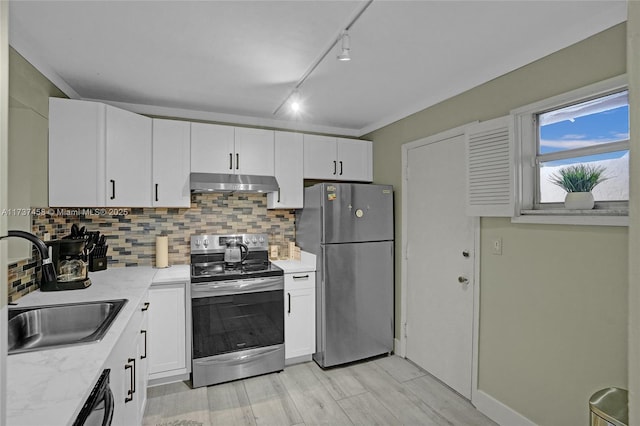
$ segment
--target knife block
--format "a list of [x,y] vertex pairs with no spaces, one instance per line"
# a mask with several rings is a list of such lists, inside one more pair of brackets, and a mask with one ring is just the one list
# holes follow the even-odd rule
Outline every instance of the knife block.
[[104,270],[108,269],[107,268],[107,258],[106,256],[94,257],[91,253],[89,256],[89,270],[90,272],[94,272]]

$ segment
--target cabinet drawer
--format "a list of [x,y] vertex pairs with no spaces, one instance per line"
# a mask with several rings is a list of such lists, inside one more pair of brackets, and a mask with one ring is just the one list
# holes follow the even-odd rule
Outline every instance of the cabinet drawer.
[[315,280],[315,272],[299,272],[297,273],[289,273],[285,274],[285,289],[306,288],[315,288],[316,283]]

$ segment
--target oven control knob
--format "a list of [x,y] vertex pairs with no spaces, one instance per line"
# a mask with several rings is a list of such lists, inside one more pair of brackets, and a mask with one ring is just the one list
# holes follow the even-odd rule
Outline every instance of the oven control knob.
[[255,237],[253,237],[253,243],[255,244],[257,242],[257,238]]
[[201,242],[200,240],[195,240],[194,244],[196,247],[200,246]]
[[209,242],[206,238],[203,242],[204,247],[208,247],[209,243]]
[[260,237],[259,240],[260,243],[264,243],[264,237]]

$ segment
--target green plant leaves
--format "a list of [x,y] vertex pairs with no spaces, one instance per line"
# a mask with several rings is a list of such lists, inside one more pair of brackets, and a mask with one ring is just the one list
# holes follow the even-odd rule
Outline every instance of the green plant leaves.
[[585,164],[577,164],[560,169],[557,173],[552,174],[549,179],[550,182],[562,188],[568,192],[591,192],[594,187],[608,178],[603,175],[606,169],[605,167]]

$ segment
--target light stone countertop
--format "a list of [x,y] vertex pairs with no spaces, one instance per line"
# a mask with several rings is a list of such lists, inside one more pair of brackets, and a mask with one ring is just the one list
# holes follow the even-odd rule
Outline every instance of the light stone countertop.
[[310,253],[301,250],[301,261],[287,260],[276,260],[272,261],[275,265],[283,269],[285,273],[289,273],[310,272],[316,271],[316,256]]
[[153,286],[157,285],[169,283],[182,282],[190,282],[190,274],[191,272],[190,265],[173,265],[167,268],[155,269],[157,271],[153,279]]
[[7,426],[38,425],[71,425],[74,421],[100,375],[109,356],[152,283],[157,284],[190,280],[189,265],[177,265],[166,269],[142,267],[114,268],[88,274],[93,284],[86,289],[54,292],[33,292],[17,301],[17,307],[121,299],[129,299],[101,341],[53,349],[11,355],[7,357]]

